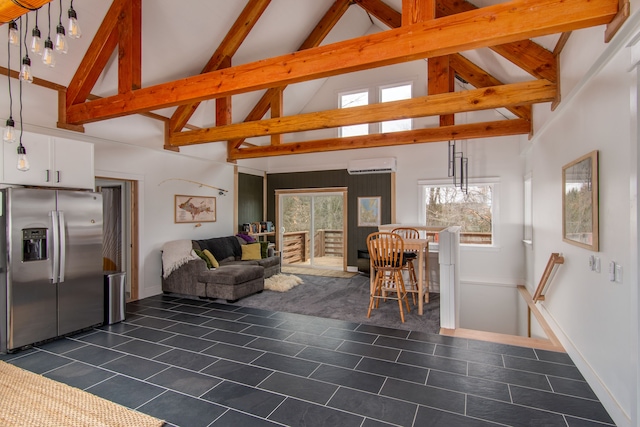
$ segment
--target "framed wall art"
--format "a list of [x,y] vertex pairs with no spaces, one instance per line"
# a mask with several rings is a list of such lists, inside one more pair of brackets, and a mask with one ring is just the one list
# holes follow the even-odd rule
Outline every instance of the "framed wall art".
[[175,195],[174,207],[175,215],[175,223],[213,222],[216,221],[216,197]]
[[381,197],[358,197],[358,227],[378,227],[381,223]]
[[562,205],[563,223],[562,227],[563,241],[578,246],[595,251],[599,251],[599,215],[598,172],[598,151],[594,150],[562,167]]

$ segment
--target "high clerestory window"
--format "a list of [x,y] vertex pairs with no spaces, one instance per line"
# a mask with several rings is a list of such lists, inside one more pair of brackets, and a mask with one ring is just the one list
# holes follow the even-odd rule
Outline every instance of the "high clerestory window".
[[[339,108],[347,108],[366,105],[377,102],[388,102],[412,98],[412,83],[403,83],[383,86],[379,86],[376,94],[374,95],[378,99],[372,99],[369,89],[347,92],[343,92],[339,94]],[[385,133],[408,130],[412,129],[412,119],[400,119],[398,120],[388,121],[372,124],[360,124],[340,127],[340,137],[366,135],[370,133],[370,125],[372,133],[380,132]]]

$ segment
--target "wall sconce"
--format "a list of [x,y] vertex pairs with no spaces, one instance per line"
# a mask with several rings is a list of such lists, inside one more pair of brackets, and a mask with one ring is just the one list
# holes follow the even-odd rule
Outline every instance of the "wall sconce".
[[457,152],[455,139],[454,140],[448,142],[448,176],[453,178],[454,186],[459,187],[466,195],[468,192],[468,157],[464,156],[463,150]]

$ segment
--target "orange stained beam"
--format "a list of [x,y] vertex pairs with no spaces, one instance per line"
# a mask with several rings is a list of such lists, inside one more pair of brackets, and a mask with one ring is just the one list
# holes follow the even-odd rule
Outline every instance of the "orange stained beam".
[[82,104],[68,106],[67,118],[71,124],[87,123],[156,109],[299,82],[409,61],[443,55],[535,37],[608,23],[617,13],[617,1],[611,0],[512,0],[512,1],[404,27],[246,64],[140,89],[128,94],[120,94]]
[[52,0],[22,0],[18,1],[8,0],[0,0],[0,23],[7,23],[12,20],[14,20],[31,11],[37,9],[50,2]]

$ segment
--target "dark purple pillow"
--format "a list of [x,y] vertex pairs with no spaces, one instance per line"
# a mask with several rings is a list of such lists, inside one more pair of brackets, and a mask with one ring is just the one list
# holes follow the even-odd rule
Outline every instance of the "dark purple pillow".
[[251,236],[246,234],[244,234],[240,233],[236,235],[236,236],[241,238],[247,242],[248,243],[252,243],[257,241]]

